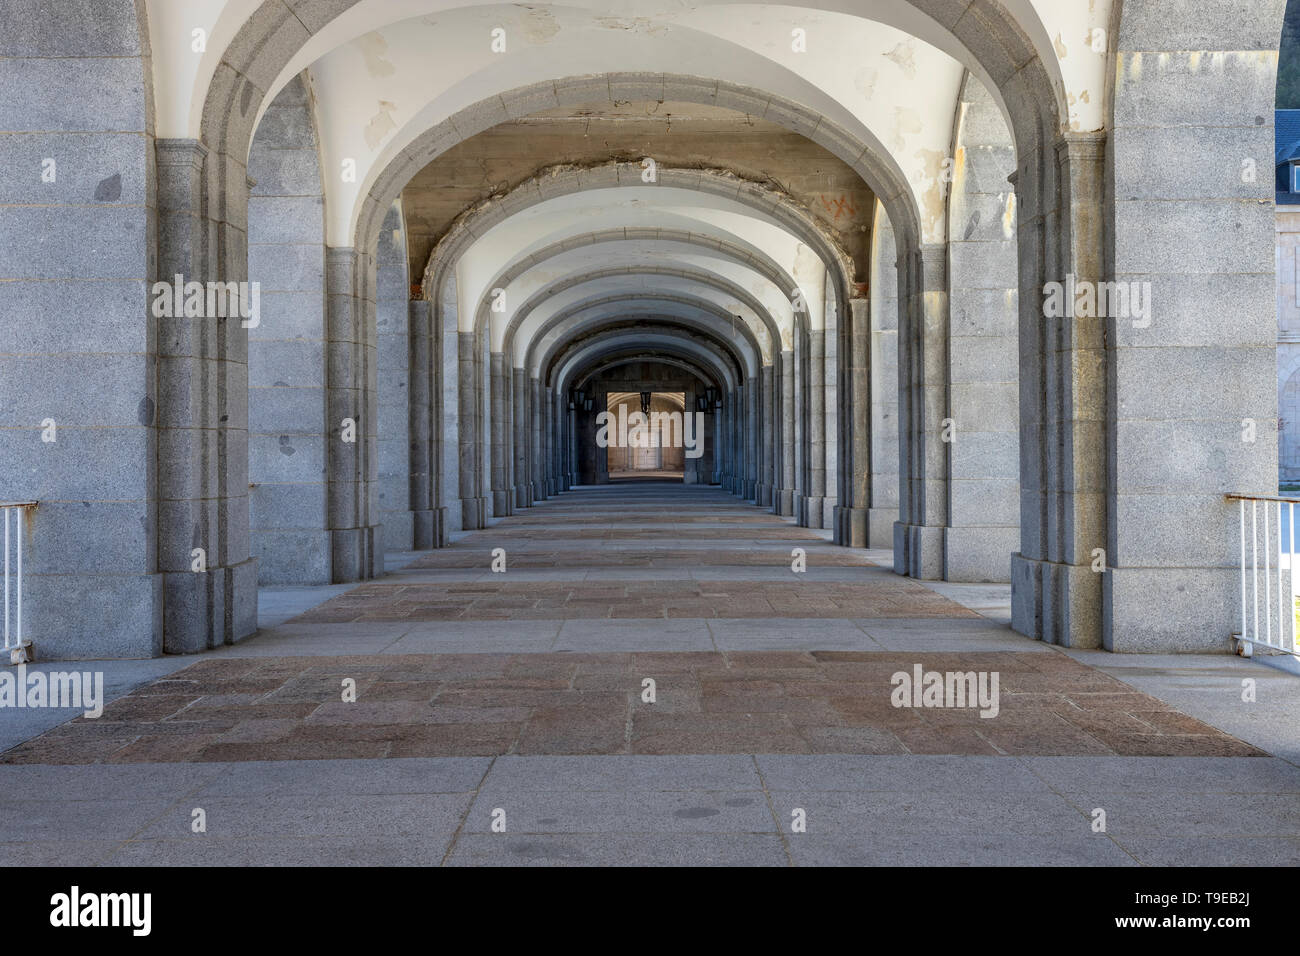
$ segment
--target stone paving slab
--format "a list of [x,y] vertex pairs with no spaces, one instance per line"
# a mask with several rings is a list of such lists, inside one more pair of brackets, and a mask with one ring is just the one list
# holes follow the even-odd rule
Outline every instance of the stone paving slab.
[[874,833],[867,835],[858,830],[830,834],[818,833],[788,841],[794,866],[900,867],[917,866],[1001,867],[1138,866],[1132,854],[1113,841],[1082,834],[1041,833],[945,834],[937,838],[923,833]]
[[[198,765],[0,766],[0,794],[43,787],[38,799],[0,801],[0,865],[1016,865],[1021,866],[1244,865],[1295,866],[1300,857],[1300,770],[1275,758],[996,757],[734,754],[720,755],[505,756],[496,758],[250,762]],[[1242,803],[1240,787],[1266,787],[1271,798],[1258,813]],[[1092,808],[1107,810],[1107,832],[1092,832]],[[206,812],[205,832],[190,829],[195,807]],[[1075,780],[1089,783],[1086,795],[1060,789]],[[1188,778],[1205,789],[1189,793]]]
[[789,858],[780,836],[773,834],[725,834],[703,833],[685,835],[652,833],[648,834],[601,834],[595,838],[586,834],[548,834],[508,835],[466,834],[459,839],[447,863],[452,866],[692,866],[719,867],[754,866],[789,866]]
[[[1292,755],[1300,703],[1293,676],[1235,659],[1133,658],[1056,649],[1015,635],[1006,625],[1006,588],[914,582],[893,576],[891,554],[834,548],[825,537],[707,489],[584,490],[461,535],[443,551],[392,556],[393,573],[375,582],[322,589],[270,589],[258,637],[150,672],[127,663],[103,717],[90,721],[48,711],[26,725],[1,712],[0,803],[0,865],[1278,865],[1300,864],[1300,767],[1267,754]],[[892,675],[922,669],[999,673],[1000,715],[986,720],[970,709],[892,707]],[[510,572],[492,575],[486,563],[494,546],[507,547]],[[1259,703],[1244,707],[1239,691],[1246,677],[1259,683]],[[809,572],[790,573],[793,547],[807,551]],[[1108,832],[1092,833],[1091,810],[1107,809]],[[190,832],[195,807],[207,813],[207,833]],[[656,680],[656,703],[640,700],[645,677]],[[342,701],[342,680],[356,681],[357,702]],[[807,833],[790,827],[796,807],[806,813]],[[505,811],[506,833],[491,832],[496,809]]]
[[761,587],[727,580],[699,580],[580,582],[521,582],[428,583],[383,581],[362,585],[303,614],[290,623],[353,623],[363,629],[371,623],[409,621],[527,620],[721,618],[806,619],[898,618],[902,619],[967,618],[987,624],[988,620],[916,583],[892,575],[858,583],[808,580],[788,583],[764,582]]
[[[110,702],[99,719],[76,718],[0,755],[4,763],[132,763],[559,754],[808,753],[1251,756],[1262,752],[1060,652],[901,653],[844,651],[629,651],[625,653],[413,654],[259,658],[209,658]],[[927,671],[999,674],[999,711],[989,719],[972,707],[894,707],[894,674],[912,675],[917,667]],[[641,696],[646,678],[655,680],[657,700],[647,704]],[[355,682],[356,701],[341,699],[346,681]]]

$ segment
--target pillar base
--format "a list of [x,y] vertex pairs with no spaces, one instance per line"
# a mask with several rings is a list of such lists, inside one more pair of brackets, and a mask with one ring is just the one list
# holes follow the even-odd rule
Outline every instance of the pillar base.
[[825,514],[825,504],[826,500],[824,496],[808,496],[803,501],[803,506],[805,526],[814,529],[822,529],[826,527]]
[[757,505],[761,507],[772,507],[772,486],[761,484],[756,484],[756,495],[755,500]]
[[485,498],[471,497],[460,499],[461,505],[461,530],[477,530],[486,527],[487,500]]
[[492,493],[492,515],[499,517],[507,516],[513,513],[514,509],[514,494],[512,489],[494,489]]
[[778,489],[773,492],[774,502],[774,510],[776,514],[786,517],[790,517],[794,515],[795,493],[793,489]]
[[330,529],[331,564],[331,583],[338,584],[371,579],[383,573],[382,525],[338,529]]
[[945,581],[967,583],[1009,583],[1011,579],[1011,555],[1018,551],[1020,542],[1019,529],[1012,527],[959,527],[945,529]]
[[430,550],[445,547],[448,541],[447,534],[447,508],[439,508],[413,512],[413,537],[415,550]]
[[276,529],[253,529],[250,535],[251,551],[259,560],[259,585],[280,586],[323,586],[331,583],[331,555],[330,532],[325,529],[282,530]]
[[[1110,577],[1114,571],[1096,572],[1089,566],[1079,566],[1025,558],[1018,554],[1012,556],[1012,627],[1019,633],[1061,646],[1088,649],[1103,647],[1102,597],[1104,577]],[[1168,605],[1160,605],[1158,596],[1147,590],[1134,595],[1131,605],[1135,614],[1140,606],[1149,610],[1140,616],[1143,621],[1151,622],[1154,617],[1164,616],[1170,629],[1178,626],[1168,621]],[[1156,572],[1156,578],[1178,579],[1168,590],[1172,592],[1180,584],[1192,593],[1184,569]],[[1192,631],[1204,631],[1206,622],[1198,620]],[[1169,599],[1175,603],[1187,596],[1181,593]],[[1152,650],[1171,650],[1152,644]]]
[[[1230,635],[1241,631],[1240,604],[1241,570],[1235,568],[1115,568],[1103,574],[1102,643],[1106,650],[1121,653],[1232,653]],[[1290,589],[1289,573],[1283,571],[1283,586]],[[1275,636],[1278,622],[1272,622]],[[1273,586],[1277,586],[1275,567]]]
[[251,557],[236,565],[209,569],[205,572],[169,572],[161,575],[162,619],[165,643],[162,649],[165,653],[194,653],[244,639],[257,631],[257,586],[258,560]]
[[894,544],[894,526],[898,521],[899,511],[897,507],[890,508],[872,508],[866,510],[866,547],[873,548],[892,548]]
[[384,530],[384,543],[386,549],[404,551],[413,549],[414,535],[414,521],[413,512],[406,510],[397,510],[393,511],[381,511],[379,517]]
[[534,481],[532,485],[533,499],[534,502],[546,500],[548,496],[545,481]]
[[530,485],[519,484],[514,487],[514,492],[515,508],[522,509],[531,507],[533,502]]
[[868,513],[866,509],[835,506],[834,513],[835,544],[855,548],[864,548],[868,546]]
[[894,526],[894,564],[896,573],[922,580],[942,580],[944,568],[944,528],[939,526],[919,526],[896,522]]

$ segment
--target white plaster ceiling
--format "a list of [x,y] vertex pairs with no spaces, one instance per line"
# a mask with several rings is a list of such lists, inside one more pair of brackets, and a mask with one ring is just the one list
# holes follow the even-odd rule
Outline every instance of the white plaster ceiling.
[[[363,201],[384,171],[420,136],[451,117],[464,124],[459,139],[507,117],[500,95],[550,80],[618,72],[649,75],[639,98],[655,101],[655,74],[702,77],[757,91],[752,101],[735,94],[725,106],[784,124],[811,137],[822,119],[838,126],[902,183],[925,242],[944,242],[947,224],[944,162],[950,154],[957,97],[966,68],[991,86],[977,58],[907,0],[833,0],[779,5],[700,0],[689,8],[674,0],[573,0],[569,3],[520,5],[458,0],[361,0],[306,40],[272,84],[261,110],[292,77],[307,69],[314,98],[324,182],[327,244],[353,246]],[[705,246],[633,239],[578,248],[548,258],[505,282],[508,311],[492,314],[490,348],[500,351],[506,324],[519,306],[554,286],[517,329],[511,362],[537,375],[543,357],[591,324],[638,312],[678,315],[709,327],[721,321],[714,311],[741,318],[758,342],[758,354],[742,343],[748,375],[794,341],[790,290],[778,288],[768,277]],[[655,184],[584,190],[536,203],[487,229],[462,250],[456,266],[460,328],[471,331],[481,304],[520,260],[584,235],[616,229],[665,229],[750,250],[795,278],[807,312],[798,319],[812,329],[825,328],[827,264],[777,220],[733,198]],[[148,0],[158,137],[198,137],[207,89],[222,52],[261,0]],[[1111,0],[1001,0],[1039,51],[1071,129],[1092,130],[1104,126],[1105,52]],[[565,280],[613,269],[642,269],[565,286]],[[495,28],[505,29],[506,52],[491,50]],[[567,312],[574,314],[534,343],[548,322]],[[538,97],[535,112],[557,106],[554,93]],[[797,105],[794,112],[768,105],[769,96]],[[775,322],[781,342],[771,341],[764,318]],[[804,31],[805,49],[792,48],[794,31]],[[205,31],[206,50],[196,50],[196,30]],[[342,175],[346,163],[355,164],[355,176]]]
[[[296,74],[309,67],[316,93],[326,177],[329,243],[350,246],[360,199],[390,160],[429,126],[496,93],[563,76],[631,70],[709,76],[783,96],[842,125],[902,174],[910,185],[925,241],[943,240],[941,162],[949,152],[955,99],[963,65],[991,86],[978,61],[946,29],[904,0],[820,0],[806,4],[771,5],[701,0],[688,9],[673,0],[575,0],[568,4],[506,5],[458,0],[361,0],[309,37],[278,77],[261,108]],[[225,47],[260,4],[257,0],[147,0],[159,137],[198,137],[208,86]],[[1104,127],[1105,55],[1111,0],[1001,0],[1040,53],[1071,129],[1092,130]],[[490,51],[490,29],[506,29],[507,53]],[[337,173],[345,157],[357,162],[356,182],[345,182]],[[793,29],[805,30],[808,52],[796,53],[790,44]],[[206,50],[194,51],[194,30],[205,30]]]

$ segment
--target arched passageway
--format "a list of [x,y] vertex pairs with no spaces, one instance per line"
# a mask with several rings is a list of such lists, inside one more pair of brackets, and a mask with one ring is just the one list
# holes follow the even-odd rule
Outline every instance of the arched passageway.
[[[428,550],[611,474],[592,424],[611,393],[671,392],[703,435],[702,457],[682,459],[683,481],[719,488],[851,549],[890,549],[895,573],[927,581],[1011,583],[1015,630],[1057,644],[1118,650],[1226,650],[1237,612],[1235,516],[1223,493],[1272,493],[1277,464],[1276,316],[1267,314],[1267,177],[1162,176],[1149,155],[1213,149],[1228,169],[1266,150],[1283,4],[1195,33],[1174,3],[882,2],[766,7],[751,21],[716,3],[624,21],[587,2],[570,7],[277,0],[207,4],[202,49],[190,45],[196,24],[164,2],[106,3],[90,35],[5,22],[7,85],[17,91],[4,137],[37,171],[46,152],[78,158],[11,186],[4,210],[8,242],[0,273],[4,309],[42,317],[4,327],[2,498],[38,501],[28,562],[28,609],[50,656],[147,656],[236,643],[256,630],[257,584],[351,583],[382,575],[385,551]],[[256,283],[258,316],[185,310],[184,284]],[[1080,314],[1076,292],[1088,287],[1113,304],[1117,287],[1137,290],[1123,314]],[[65,304],[92,296],[97,323],[76,326]],[[1217,302],[1238,321],[1202,321]],[[1242,420],[1257,422],[1260,441],[1242,442]]]

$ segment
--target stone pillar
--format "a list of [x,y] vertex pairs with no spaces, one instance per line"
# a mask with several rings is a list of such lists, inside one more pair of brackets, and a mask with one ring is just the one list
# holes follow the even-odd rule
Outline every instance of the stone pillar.
[[480,422],[478,413],[479,395],[475,370],[475,332],[459,332],[458,411],[460,457],[459,464],[459,477],[462,529],[467,530],[485,528],[485,516],[480,505],[479,483],[480,479]]
[[1001,114],[988,91],[969,73],[964,83],[956,127],[956,172],[949,199],[950,328],[949,349],[950,404],[954,439],[949,446],[949,524],[945,536],[945,580],[964,582],[1009,582],[1011,554],[1019,548],[1018,268],[1016,246],[1016,200],[1007,178],[1017,167],[1014,146]]
[[722,424],[726,453],[723,486],[731,495],[738,493],[738,475],[741,464],[741,453],[738,440],[740,433],[737,409],[742,399],[742,385],[728,391],[724,398],[724,406],[722,410]]
[[[595,440],[598,430],[594,423],[598,414],[603,411],[608,411],[608,393],[602,389],[596,394],[592,412],[588,415],[590,440],[594,448],[595,472],[594,481],[598,484],[609,484],[608,448],[596,445]],[[688,394],[688,403],[691,398]]]
[[569,450],[567,466],[568,470],[568,484],[570,488],[580,483],[579,453],[579,410],[572,409],[567,412],[568,422],[568,432]]
[[[163,575],[164,651],[189,654],[245,637],[256,629],[256,561],[249,557],[247,414],[247,334],[239,318],[160,318],[158,336],[159,400],[157,410],[158,471],[158,567]],[[247,173],[242,165],[221,163],[196,141],[157,141],[159,245],[158,272],[161,276],[183,275],[183,281],[247,280]],[[194,548],[204,549],[207,571],[192,572]],[[229,199],[209,207],[210,195]]]
[[329,479],[328,506],[333,584],[369,579],[382,571],[382,526],[379,520],[378,497],[377,426],[378,417],[376,379],[377,356],[374,291],[375,267],[373,258],[345,248],[326,249],[327,322],[328,326],[327,365],[329,373],[326,396],[329,436],[326,448],[326,466]]
[[527,372],[521,368],[514,368],[512,374],[512,407],[514,482],[515,502],[517,508],[531,507],[532,503],[531,482],[528,478],[528,426],[527,403],[528,383]]
[[314,127],[306,87],[297,77],[284,88],[268,108],[254,138],[249,159],[255,185],[249,200],[249,280],[259,287],[259,324],[249,328],[249,447],[250,547],[258,559],[260,585],[322,585],[331,583],[331,549],[327,513],[326,347],[324,209]]
[[824,524],[824,510],[827,476],[826,472],[825,361],[826,340],[824,331],[818,330],[809,332],[810,355],[808,384],[810,404],[809,447],[809,492],[805,507],[806,527],[822,528]]
[[490,468],[492,479],[492,515],[500,517],[512,513],[513,490],[507,487],[507,416],[506,412],[507,394],[505,379],[507,373],[505,355],[495,351],[490,357],[491,442],[490,449]]
[[532,469],[533,497],[535,501],[547,499],[547,492],[545,480],[544,405],[544,395],[540,379],[531,378],[532,454],[531,459]]
[[[1124,6],[1119,30],[1110,164],[1114,187],[1105,229],[1108,277],[1121,284],[1144,283],[1148,314],[1120,315],[1108,327],[1107,459],[1112,470],[1107,502],[1106,570],[1103,574],[1103,646],[1116,652],[1228,651],[1227,635],[1240,630],[1239,511],[1223,494],[1277,495],[1277,305],[1274,270],[1277,242],[1273,169],[1277,42],[1287,5],[1279,0],[1251,6],[1249,15],[1215,17],[1215,29],[1192,46],[1170,0],[1154,0],[1150,4]],[[1195,149],[1197,160],[1186,176],[1158,177],[1141,157]],[[1179,90],[1167,108],[1152,110],[1150,104],[1167,90]]]
[[[171,594],[193,600],[194,613],[218,615],[177,638],[201,647],[225,639],[225,579],[240,566],[210,575],[190,572],[192,547],[215,551],[213,540],[197,533],[201,475],[180,432],[169,443],[185,462],[168,487],[160,470],[162,405],[177,404],[165,420],[172,429],[213,427],[194,402],[216,403],[216,380],[193,375],[204,369],[180,344],[216,334],[200,332],[202,320],[157,318],[151,310],[153,280],[172,283],[174,271],[191,272],[187,260],[154,262],[155,238],[164,227],[177,229],[180,243],[199,242],[202,195],[197,186],[202,147],[176,144],[169,169],[154,168],[149,48],[133,3],[87,6],[67,0],[0,4],[0,87],[5,105],[0,144],[5,170],[0,229],[0,501],[40,501],[25,514],[23,636],[33,642],[35,659],[148,658],[163,651],[163,576],[175,571]],[[159,533],[163,506],[172,510],[168,540]],[[42,181],[46,158],[57,162],[55,181]],[[156,354],[163,334],[172,339],[167,360]],[[156,216],[154,187],[171,212]],[[18,719],[6,708],[0,722]]]
[[[840,460],[842,449],[839,402],[842,392],[839,376],[841,348],[839,311],[845,298],[832,292],[825,297],[828,304],[825,320],[822,399],[824,427],[823,433],[824,449],[823,453],[824,485],[822,492],[821,527],[834,531],[838,507],[843,488],[840,471]],[[833,280],[828,273],[826,286],[831,287]]]
[[[872,408],[871,375],[874,366],[869,365],[870,330],[869,301],[864,298],[849,299],[849,328],[846,337],[849,347],[849,359],[845,377],[848,401],[848,421],[846,429],[849,445],[843,468],[848,484],[839,518],[837,543],[851,547],[862,548],[868,546],[868,506],[871,494],[872,448],[873,431],[871,417]],[[892,547],[892,516],[890,526],[890,542]]]
[[409,384],[411,379],[412,343],[409,321],[410,284],[408,278],[405,232],[399,203],[395,201],[386,215],[379,233],[376,260],[377,401],[378,413],[377,431],[378,495],[384,549],[410,551],[414,545],[414,523],[411,494],[412,454],[411,426],[412,404]]
[[552,494],[557,494],[568,490],[565,474],[565,457],[568,445],[565,430],[567,411],[567,401],[562,391],[552,388],[548,390],[551,413],[551,429],[550,482]]
[[756,487],[757,505],[770,509],[773,505],[776,437],[775,432],[777,425],[775,419],[777,405],[775,397],[776,374],[774,365],[769,364],[762,367],[759,379],[760,396],[758,421],[759,467]]
[[[683,463],[683,484],[695,484],[699,482],[698,464],[699,459],[685,456]],[[684,415],[684,422],[687,415],[692,416],[693,422],[696,411],[696,399],[697,391],[693,388],[688,388],[684,393],[685,408]],[[702,430],[694,435],[698,442],[702,439]]]
[[725,485],[724,469],[726,465],[726,452],[723,436],[723,422],[725,415],[725,397],[724,406],[721,410],[716,405],[711,409],[712,425],[710,430],[712,447],[711,477],[710,484]]
[[[1102,219],[1104,183],[1104,136],[1071,134],[1058,143],[1054,164],[1044,170],[1037,164],[1022,165],[1015,178],[1023,215],[1020,226],[1021,550],[1012,560],[1013,625],[1018,631],[1068,646],[1095,647],[1102,643],[1102,574],[1092,571],[1092,552],[1105,537],[1107,481],[1105,320],[1095,316],[1047,316],[1044,291],[1048,275],[1059,276],[1059,282],[1097,283],[1103,274]],[[1043,272],[1042,261],[1055,265],[1051,273]]]
[[947,248],[943,245],[926,245],[909,258],[907,278],[907,321],[900,333],[900,409],[903,423],[900,485],[904,487],[900,519],[894,530],[895,572],[927,580],[941,580],[944,568],[943,548],[948,508],[948,443],[943,440],[948,412],[947,362],[948,312]]
[[548,497],[554,495],[557,491],[555,479],[555,451],[556,447],[555,434],[554,394],[552,388],[543,386],[542,391],[544,402],[542,411],[543,415],[544,451],[543,461],[544,475],[544,489]]
[[457,284],[453,273],[443,278],[436,292],[437,309],[433,326],[433,340],[438,346],[432,367],[437,371],[433,395],[437,403],[433,411],[437,440],[435,448],[435,507],[439,546],[448,544],[450,532],[463,527],[461,495],[460,362],[460,339],[457,304]]
[[779,483],[778,489],[774,494],[774,512],[783,516],[793,516],[794,509],[796,456],[795,451],[796,432],[795,421],[795,355],[792,349],[780,352],[779,374],[780,396],[779,410],[780,418],[780,472],[774,476]]
[[760,428],[761,422],[760,409],[761,371],[759,376],[749,378],[745,392],[746,402],[746,413],[744,426],[745,456],[745,478],[742,496],[746,499],[757,503],[760,470],[761,444]]
[[424,299],[408,302],[408,326],[410,334],[410,499],[412,503],[413,544],[414,550],[427,550],[440,546],[435,508],[438,422],[436,424],[432,372],[436,351],[430,303]]
[[870,452],[869,499],[863,499],[867,509],[866,545],[872,548],[893,548],[894,526],[900,517],[900,445],[901,439],[899,406],[898,259],[894,231],[882,204],[878,203],[872,249],[872,280],[869,306],[870,316],[869,356],[870,370],[869,392]]
[[793,439],[791,446],[793,462],[793,480],[789,487],[792,493],[790,514],[801,527],[807,523],[804,507],[807,487],[805,471],[807,460],[805,451],[808,396],[806,368],[807,350],[805,346],[807,332],[796,329],[793,340],[793,361],[790,366],[793,373],[792,407]]

